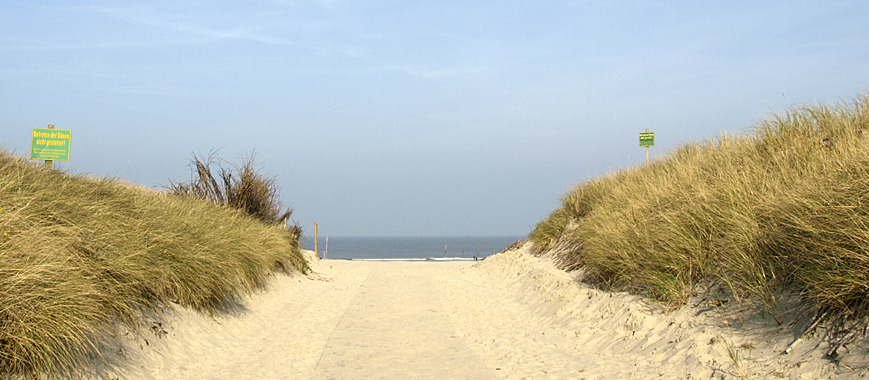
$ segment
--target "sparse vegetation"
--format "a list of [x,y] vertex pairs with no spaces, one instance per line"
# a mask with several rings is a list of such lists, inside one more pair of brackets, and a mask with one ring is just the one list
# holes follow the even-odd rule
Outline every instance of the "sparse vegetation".
[[0,317],[0,377],[71,375],[96,353],[119,322],[133,328],[143,325],[144,314],[158,312],[165,305],[175,303],[209,312],[222,310],[246,293],[263,288],[270,274],[309,270],[299,251],[298,238],[276,223],[267,223],[238,210],[192,197],[180,197],[108,179],[92,178],[50,170],[0,150]]
[[[300,225],[289,226],[289,219],[293,211],[289,208],[283,211],[275,178],[267,178],[260,173],[260,169],[254,163],[255,154],[242,158],[242,165],[230,164],[218,158],[215,150],[206,157],[202,159],[193,154],[190,164],[192,171],[192,178],[189,183],[181,182],[171,182],[168,188],[175,195],[196,197],[208,200],[219,205],[226,205],[243,211],[257,218],[266,223],[284,223],[297,241],[303,232]],[[216,165],[217,177],[211,170]]]
[[530,237],[540,252],[547,251],[558,257],[566,268],[585,267],[587,280],[603,288],[644,294],[674,308],[685,303],[688,297],[704,287],[720,284],[727,286],[736,300],[757,305],[783,323],[788,312],[780,301],[785,296],[799,296],[802,301],[797,307],[813,310],[846,337],[839,336],[839,341],[849,341],[858,330],[855,325],[865,326],[869,315],[869,134],[869,96],[863,95],[852,102],[834,106],[816,105],[794,107],[784,115],[773,115],[756,125],[751,133],[743,136],[722,135],[712,140],[684,144],[664,158],[645,166],[623,170],[580,184],[562,198],[562,206],[537,225]]

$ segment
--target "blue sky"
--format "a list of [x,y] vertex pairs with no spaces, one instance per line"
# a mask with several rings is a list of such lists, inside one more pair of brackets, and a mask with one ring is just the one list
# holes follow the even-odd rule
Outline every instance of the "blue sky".
[[638,133],[647,128],[657,133],[653,156],[663,154],[686,141],[709,138],[721,132],[744,132],[765,116],[796,104],[850,100],[869,87],[869,2],[859,1],[646,1],[483,1],[271,1],[4,1],[0,6],[0,147],[28,156],[31,129],[52,124],[72,131],[71,161],[57,166],[73,171],[118,178],[151,187],[190,179],[189,153],[206,154],[212,149],[231,162],[254,151],[264,173],[277,177],[283,202],[295,208],[294,217],[310,234],[316,221],[323,236],[525,235],[558,204],[559,197],[578,181],[642,163],[645,151],[638,147]]

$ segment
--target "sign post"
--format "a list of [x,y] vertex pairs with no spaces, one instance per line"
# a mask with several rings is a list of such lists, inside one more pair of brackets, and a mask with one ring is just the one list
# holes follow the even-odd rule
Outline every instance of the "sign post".
[[318,227],[317,223],[314,223],[314,233],[315,253],[315,257],[316,255],[319,259],[318,242]]
[[649,164],[650,160],[650,147],[655,145],[655,139],[654,132],[650,132],[647,128],[644,132],[639,133],[639,147],[646,147],[646,164]]
[[45,160],[45,166],[50,169],[53,167],[53,161],[69,161],[70,153],[71,131],[55,129],[54,124],[49,124],[47,128],[33,128],[32,135],[31,153],[30,158],[36,160]]

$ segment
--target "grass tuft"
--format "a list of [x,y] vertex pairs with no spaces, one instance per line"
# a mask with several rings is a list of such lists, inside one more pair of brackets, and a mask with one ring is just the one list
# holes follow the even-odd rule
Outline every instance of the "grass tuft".
[[[171,182],[168,188],[173,195],[192,196],[205,199],[217,204],[226,205],[241,210],[265,222],[274,223],[286,222],[292,214],[292,209],[283,210],[275,178],[269,178],[261,175],[257,166],[254,162],[255,154],[242,158],[242,165],[231,164],[217,157],[216,151],[212,151],[207,157],[201,158],[193,154],[190,165],[192,170],[192,178],[189,183],[181,182]],[[217,176],[211,169],[216,166]]]

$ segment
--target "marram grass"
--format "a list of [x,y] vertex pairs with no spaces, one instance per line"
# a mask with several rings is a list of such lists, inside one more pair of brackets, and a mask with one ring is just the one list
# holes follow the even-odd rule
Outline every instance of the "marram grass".
[[309,270],[299,251],[298,239],[278,224],[267,224],[240,211],[192,197],[180,197],[108,179],[99,179],[49,170],[0,150],[0,376],[75,375],[77,369],[98,353],[99,344],[111,336],[112,328],[120,323],[136,329],[145,314],[171,302],[208,312],[219,310],[245,294],[264,287],[270,274]]
[[[549,250],[558,255],[564,267],[584,267],[589,281],[607,289],[639,292],[674,307],[683,304],[697,291],[717,284],[726,286],[738,301],[756,304],[784,323],[783,316],[794,311],[785,307],[809,308],[831,322],[856,321],[864,324],[869,316],[869,132],[869,96],[864,95],[847,104],[796,106],[783,115],[771,115],[753,127],[751,132],[741,136],[721,135],[714,139],[688,143],[649,165],[623,170],[579,184],[562,198],[562,206],[538,224],[529,237],[541,251]],[[782,297],[798,295],[802,301],[798,306],[782,306]]]

